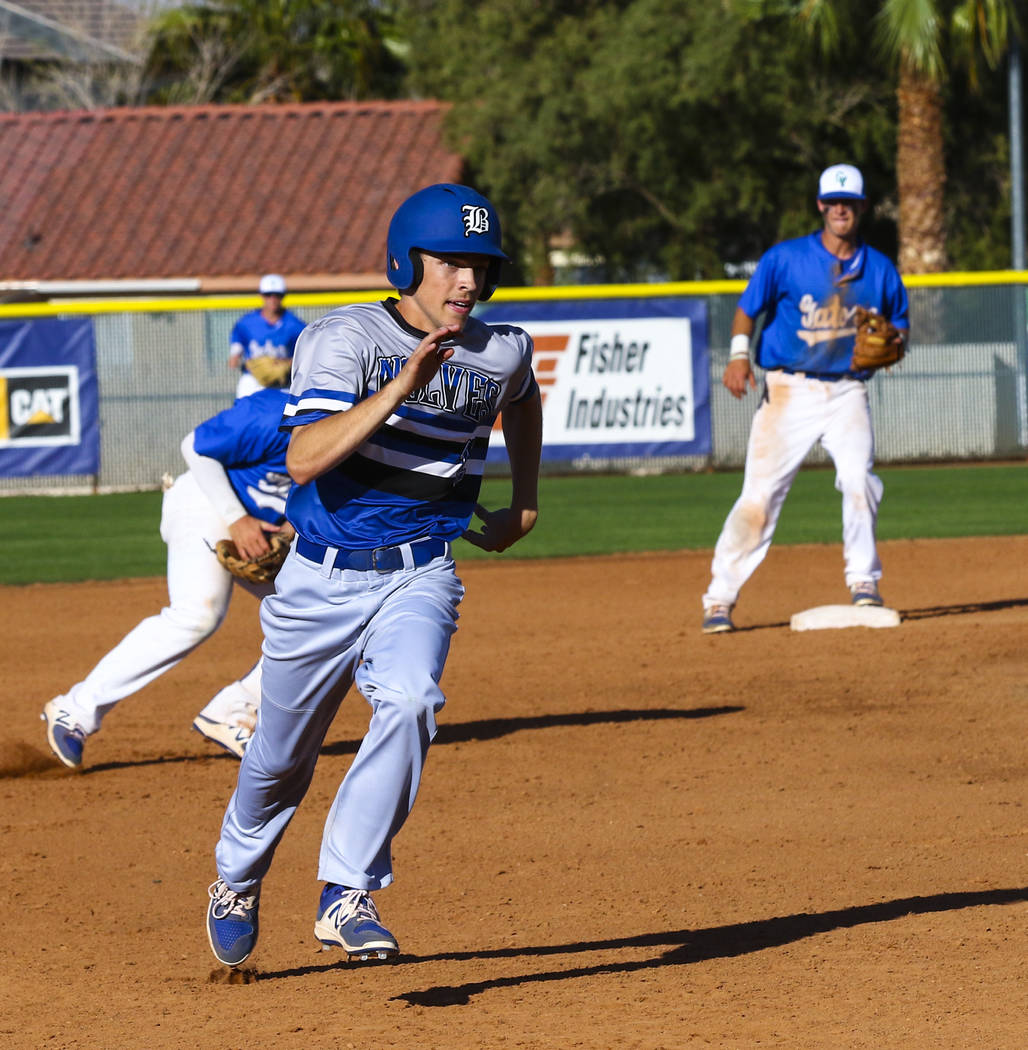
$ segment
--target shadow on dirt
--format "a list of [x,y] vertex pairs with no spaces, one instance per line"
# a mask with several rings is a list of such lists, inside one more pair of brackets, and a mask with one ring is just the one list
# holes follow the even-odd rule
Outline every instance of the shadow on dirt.
[[1028,598],[1020,598],[982,602],[957,604],[949,606],[939,606],[901,611],[901,617],[905,620],[927,619],[953,615],[962,615],[985,612],[993,612],[1008,609],[1028,607]]
[[[651,958],[635,961],[600,963],[591,966],[571,965],[564,969],[543,971],[453,985],[437,986],[398,995],[392,1000],[420,1006],[448,1006],[468,1004],[472,997],[494,988],[513,987],[611,973],[625,974],[738,956],[781,946],[831,931],[867,924],[892,921],[907,916],[1017,903],[1028,900],[1028,887],[944,893],[923,897],[914,897],[812,914],[791,915],[704,929],[638,935],[602,941],[450,953],[399,960],[414,963],[467,960],[524,958],[564,955],[574,957],[587,952],[602,952],[665,946],[669,949]],[[279,974],[261,974],[261,979],[297,975],[303,971],[289,971]]]
[[[567,726],[584,726],[678,719],[698,719],[742,712],[746,708],[736,705],[683,709],[667,708],[575,712],[571,713],[487,719],[440,725],[432,746],[497,739],[517,732]],[[362,740],[344,740],[323,746],[321,754],[336,755],[356,752]]]
[[[496,739],[517,732],[565,726],[583,726],[677,719],[698,719],[742,712],[746,708],[738,705],[681,709],[667,708],[601,711],[489,719],[441,725],[432,746]],[[69,771],[37,748],[27,748],[25,755],[8,761],[0,754],[0,778],[30,775],[87,775],[121,769],[188,762],[238,761],[227,752],[181,755],[166,755],[143,759],[110,761],[86,766],[81,770]],[[331,742],[323,747],[320,755],[356,754],[363,738]]]
[[127,768],[138,768],[171,764],[208,762],[212,761],[221,762],[232,762],[238,765],[238,759],[227,752],[213,752],[200,754],[165,755],[142,759],[131,759],[110,761],[85,766],[79,771],[64,770],[71,775],[87,776],[98,773]]
[[[949,616],[994,612],[1003,610],[1028,607],[1028,598],[1017,598],[1000,600],[957,604],[946,606],[936,606],[917,609],[899,610],[902,621],[909,621],[938,618]],[[714,638],[729,637],[734,634],[791,627],[790,621],[754,624],[746,626],[736,626],[734,631],[708,636]]]

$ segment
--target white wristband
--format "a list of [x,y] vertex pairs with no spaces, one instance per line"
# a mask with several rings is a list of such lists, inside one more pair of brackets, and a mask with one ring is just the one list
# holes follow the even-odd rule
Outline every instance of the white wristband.
[[750,339],[749,335],[743,334],[736,334],[731,337],[730,348],[730,361],[738,360],[749,359],[749,353]]

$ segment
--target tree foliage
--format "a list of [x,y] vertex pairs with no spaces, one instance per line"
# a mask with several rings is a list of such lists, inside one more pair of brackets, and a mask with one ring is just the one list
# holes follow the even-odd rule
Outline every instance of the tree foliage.
[[899,205],[899,263],[905,272],[931,272],[946,269],[948,261],[946,183],[944,92],[952,83],[950,68],[962,68],[965,82],[976,93],[980,90],[982,66],[995,71],[1006,53],[1011,33],[1017,32],[1017,0],[880,0],[874,5],[862,0],[736,0],[739,10],[754,22],[776,17],[798,27],[824,61],[838,61],[845,51],[877,49],[886,59],[897,84],[898,115],[896,163]]
[[[633,0],[569,3],[558,0],[486,0],[470,10],[451,0],[410,0],[404,10],[419,25],[419,43],[410,56],[416,89],[452,101],[452,143],[468,157],[476,177],[512,222],[529,277],[545,278],[543,244],[567,236],[587,254],[603,260],[600,279],[724,277],[724,263],[752,260],[777,239],[809,231],[818,223],[814,200],[817,172],[828,164],[843,160],[859,161],[876,187],[889,187],[894,121],[891,93],[869,72],[813,70],[802,43],[776,23],[754,23],[736,14],[729,4],[704,0]],[[462,48],[452,49],[445,29],[462,13]]]
[[[847,160],[864,170],[875,207],[864,228],[869,241],[895,257],[897,246],[895,78],[884,51],[851,34],[840,32],[831,62],[823,61],[792,18],[754,18],[750,0],[484,0],[473,6],[450,0],[399,0],[406,32],[414,42],[409,58],[412,89],[453,103],[449,126],[452,145],[468,159],[475,184],[497,202],[527,280],[548,280],[546,247],[569,242],[597,263],[591,274],[599,280],[722,278],[726,264],[749,262],[778,239],[810,231],[820,223],[813,203],[817,173],[829,164]],[[1003,110],[996,107],[997,74],[985,75],[987,90],[975,108],[980,124],[963,118],[959,96],[947,96],[948,110],[963,137],[962,163],[952,167],[951,200],[965,206],[974,199],[977,179],[1002,184]],[[979,203],[953,232],[954,262],[1005,266],[1006,233],[995,219],[997,198],[987,216]]]
[[944,92],[945,151],[947,172],[945,203],[945,225],[952,268],[963,270],[1005,269],[1011,267],[1011,178],[1007,88],[1004,76],[983,77],[980,91],[969,94],[959,85],[950,85]]
[[[816,173],[827,164],[849,160],[864,169],[875,207],[864,227],[870,241],[895,257],[897,237],[895,54],[882,51],[880,17],[855,30],[867,7],[858,0],[486,0],[471,5],[442,0],[197,0],[189,5],[164,7],[154,23],[147,61],[127,85],[100,70],[102,88],[60,70],[61,105],[308,101],[417,95],[448,100],[450,144],[468,160],[470,180],[495,200],[504,218],[506,237],[526,281],[552,280],[550,248],[565,245],[591,263],[587,276],[596,280],[713,278],[755,259],[774,241],[812,230],[819,222],[813,201]],[[981,15],[1006,11],[1011,0],[910,0],[936,6],[947,18],[944,42],[961,54],[982,90],[968,98],[950,76],[943,83],[947,183],[945,222],[952,262],[956,267],[999,268],[1009,264],[1009,188],[1005,90],[995,33],[985,33]],[[797,33],[797,17],[810,13],[812,34]],[[875,11],[897,10],[909,0],[881,0]]]
[[906,65],[939,83],[947,81],[953,68],[963,71],[972,87],[977,86],[984,65],[993,70],[1003,61],[1011,33],[1019,32],[1018,12],[1019,0],[878,0],[874,4],[864,0],[734,0],[735,10],[751,21],[781,16],[799,26],[824,59],[833,60],[846,52],[862,51],[872,45],[883,51],[893,68]]
[[402,89],[404,69],[388,6],[372,0],[202,0],[184,6],[167,8],[156,18],[146,72],[152,102],[165,103],[231,102],[253,103],[395,97]]

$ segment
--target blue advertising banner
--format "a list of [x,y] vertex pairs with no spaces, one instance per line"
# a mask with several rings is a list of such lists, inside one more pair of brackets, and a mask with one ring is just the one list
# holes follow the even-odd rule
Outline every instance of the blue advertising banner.
[[48,319],[0,322],[0,477],[93,474],[99,471],[99,417],[93,322],[87,317],[66,320]]
[[[478,315],[488,323],[512,323],[527,330],[535,342],[534,368],[543,398],[544,461],[709,455],[711,447],[707,306],[701,298],[658,298],[544,301],[483,304]],[[495,432],[489,459],[502,458],[502,434]]]

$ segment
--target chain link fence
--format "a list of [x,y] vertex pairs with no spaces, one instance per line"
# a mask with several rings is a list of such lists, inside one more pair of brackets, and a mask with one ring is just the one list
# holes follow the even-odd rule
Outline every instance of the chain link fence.
[[[1023,458],[1027,447],[1025,289],[1022,282],[922,287],[909,280],[912,340],[906,359],[890,372],[879,374],[869,383],[878,463],[892,463]],[[227,367],[229,333],[241,309],[97,313],[94,319],[100,404],[101,464],[99,476],[0,478],[0,494],[147,489],[159,487],[162,474],[185,469],[179,449],[182,438],[199,423],[232,403],[238,375]],[[743,465],[750,422],[758,402],[752,393],[740,403],[719,382],[727,360],[731,321],[742,284],[727,294],[706,294],[709,327],[712,448],[710,457],[591,460],[586,464],[548,464],[549,471],[642,472],[739,468]],[[300,295],[288,306],[307,322],[331,309],[332,303],[304,304]],[[814,446],[807,463],[820,466],[830,461],[820,446]],[[656,290],[642,286],[636,294],[653,297]]]

